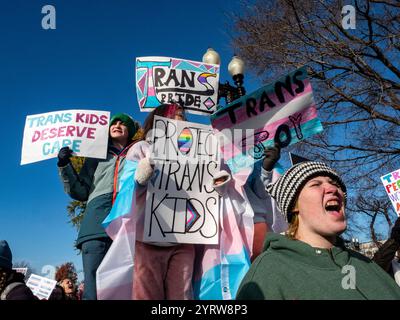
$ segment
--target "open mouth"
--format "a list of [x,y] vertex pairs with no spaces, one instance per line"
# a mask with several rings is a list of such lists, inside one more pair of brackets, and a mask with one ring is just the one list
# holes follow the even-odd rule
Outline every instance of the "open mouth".
[[329,200],[325,205],[325,209],[326,211],[331,213],[335,212],[339,212],[340,211],[342,206],[340,201],[338,200]]

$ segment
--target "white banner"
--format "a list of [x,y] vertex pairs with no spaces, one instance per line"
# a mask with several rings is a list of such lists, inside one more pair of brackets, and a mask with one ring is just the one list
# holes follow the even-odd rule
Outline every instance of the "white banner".
[[63,147],[67,146],[71,148],[75,155],[102,159],[106,159],[107,151],[110,113],[105,111],[85,110],[65,110],[27,116],[25,124],[21,160],[21,165],[57,157],[59,150]]

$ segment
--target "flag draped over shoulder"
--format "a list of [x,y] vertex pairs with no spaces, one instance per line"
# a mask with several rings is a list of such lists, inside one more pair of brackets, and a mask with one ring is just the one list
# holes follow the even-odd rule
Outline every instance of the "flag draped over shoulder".
[[[234,175],[238,180],[233,179],[234,186],[222,197],[220,215],[220,240],[218,245],[211,245],[197,246],[203,249],[196,258],[194,277],[194,287],[195,299],[206,300],[228,300],[235,299],[240,283],[250,267],[254,232],[254,226],[253,219],[254,213],[243,188],[245,178]],[[134,180],[135,173],[138,162],[126,160],[124,171],[121,176],[119,192],[111,211],[103,223],[107,233],[114,241],[97,271],[97,299],[102,300],[128,300],[133,299],[134,261],[136,232],[136,208],[146,206],[137,196],[138,191]],[[279,170],[273,174],[273,181],[279,177]],[[269,214],[280,215],[280,213],[275,211]]]
[[[221,220],[220,241],[218,245],[205,245],[204,250],[200,253],[201,257],[197,257],[195,268],[194,283],[195,299],[204,300],[230,300],[235,299],[238,289],[243,278],[247,272],[251,264],[250,258],[252,254],[252,250],[254,233],[253,210],[247,198],[246,193],[243,188],[243,180],[236,181],[234,178],[234,187],[228,188],[227,193],[223,195],[221,203]],[[272,212],[266,214],[273,214],[273,224],[271,227],[273,232],[281,232],[286,230],[287,225],[272,198]],[[278,163],[276,167],[273,171],[272,182],[277,181],[283,170]]]
[[242,187],[235,182],[235,187],[231,188],[224,194],[221,203],[222,208],[220,216],[220,240],[218,245],[205,245],[202,255],[195,267],[194,289],[195,293],[195,299],[206,300],[227,300],[234,299],[239,286],[242,279],[248,270],[250,265],[250,260],[253,237],[253,211],[247,200]]
[[110,213],[103,222],[103,226],[113,242],[96,273],[97,295],[98,300],[132,300],[133,290],[134,261],[136,222],[134,213],[135,203],[135,184],[134,177],[138,161],[126,160],[120,180],[119,191]]

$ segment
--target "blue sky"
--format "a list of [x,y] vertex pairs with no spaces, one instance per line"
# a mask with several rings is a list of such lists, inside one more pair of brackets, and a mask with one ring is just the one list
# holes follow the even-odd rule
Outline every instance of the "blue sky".
[[[2,115],[1,134],[5,143],[1,163],[2,171],[0,239],[8,240],[14,255],[14,261],[27,260],[40,275],[42,268],[47,265],[56,266],[68,261],[73,261],[79,271],[82,267],[81,257],[73,247],[78,232],[68,222],[66,207],[70,199],[64,192],[58,176],[55,159],[20,166],[23,130],[26,116],[58,110],[77,109],[107,110],[112,113],[125,112],[142,122],[147,114],[139,112],[136,99],[134,70],[136,56],[167,56],[201,61],[203,54],[210,45],[220,53],[222,62],[221,82],[230,78],[226,69],[233,53],[230,43],[231,23],[228,13],[240,11],[239,1],[214,0],[194,1],[137,1],[117,0],[79,1],[75,0],[53,1],[1,1],[0,26],[0,104]],[[48,3],[56,7],[56,30],[45,30],[41,28],[42,7]],[[244,81],[248,93],[257,89],[262,83],[247,73]],[[189,120],[207,122],[206,118],[191,116]]]
[[[191,1],[113,1],[109,0],[91,1],[18,1],[1,1],[0,26],[1,39],[0,44],[0,103],[2,114],[1,135],[6,143],[1,163],[2,171],[0,239],[7,239],[14,254],[14,261],[28,260],[40,275],[44,265],[59,265],[67,261],[74,262],[78,270],[81,269],[81,258],[73,247],[77,232],[68,222],[66,207],[70,199],[64,192],[58,177],[55,159],[20,166],[20,161],[24,123],[27,115],[67,109],[90,109],[129,113],[142,122],[146,115],[138,111],[134,81],[135,58],[139,56],[168,56],[200,61],[204,53],[210,45],[220,53],[222,62],[221,80],[230,79],[226,70],[233,53],[230,45],[228,12],[238,11],[239,3],[221,0]],[[41,26],[43,5],[52,4],[56,9],[56,30],[44,30]],[[256,89],[259,85],[255,79],[247,76],[246,88],[248,92]],[[190,120],[205,121],[201,116]]]

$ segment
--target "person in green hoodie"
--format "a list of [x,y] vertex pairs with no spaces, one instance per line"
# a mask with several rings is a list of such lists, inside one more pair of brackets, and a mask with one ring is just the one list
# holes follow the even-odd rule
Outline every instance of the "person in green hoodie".
[[400,289],[391,277],[376,264],[366,257],[354,251],[347,249],[338,236],[347,228],[345,212],[346,198],[346,186],[338,174],[324,163],[307,161],[293,166],[274,183],[268,184],[266,188],[268,192],[276,201],[280,210],[289,223],[289,228],[285,235],[269,233],[266,237],[263,252],[253,263],[241,284],[237,296],[237,300],[248,300],[253,299],[264,300],[277,299],[281,300],[320,299],[337,300],[400,299]]

